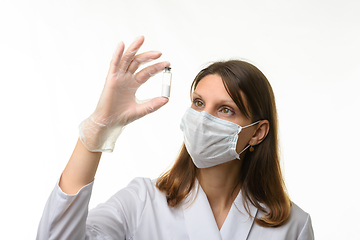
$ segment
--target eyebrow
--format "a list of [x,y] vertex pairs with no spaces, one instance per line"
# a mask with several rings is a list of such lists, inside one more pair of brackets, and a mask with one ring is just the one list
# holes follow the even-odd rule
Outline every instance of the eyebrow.
[[194,91],[192,94],[193,96],[195,94],[196,95],[201,98],[202,98],[202,96]]
[[[231,99],[227,100],[220,100],[221,103],[231,103],[236,105],[236,103]],[[197,95],[199,98],[202,98],[202,96],[194,91],[193,94]]]

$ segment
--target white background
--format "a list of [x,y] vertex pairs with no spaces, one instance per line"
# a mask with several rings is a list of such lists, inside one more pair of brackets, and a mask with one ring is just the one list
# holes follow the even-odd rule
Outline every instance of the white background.
[[[262,70],[273,86],[278,106],[283,165],[287,186],[292,200],[311,215],[316,239],[360,239],[359,229],[359,138],[360,20],[360,3],[354,0],[277,0],[273,1],[257,0],[250,1],[232,0],[213,1],[205,0],[174,0],[52,1],[2,0],[0,6],[0,56],[1,162],[0,173],[1,195],[1,239],[34,239],[45,202],[68,160],[76,143],[79,123],[93,112],[102,89],[111,57],[118,42],[124,41],[127,46],[138,36],[144,35],[146,39],[141,51],[158,50],[163,52],[162,60],[170,61],[173,69],[173,82],[170,102],[164,108],[128,126],[118,140],[114,154],[104,154],[98,172],[90,205],[91,208],[104,201],[136,176],[155,178],[171,165],[183,140],[178,124],[189,103],[189,87],[196,73],[211,61],[239,58],[250,61]],[[162,75],[158,75],[141,87],[138,93],[140,100],[160,95]]]

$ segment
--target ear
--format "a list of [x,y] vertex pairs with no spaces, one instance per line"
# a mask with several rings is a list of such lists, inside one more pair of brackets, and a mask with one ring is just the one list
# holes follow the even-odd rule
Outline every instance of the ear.
[[269,125],[269,121],[267,120],[262,120],[256,125],[256,129],[248,144],[252,146],[258,145],[259,144],[264,140],[267,135],[269,131],[270,126]]

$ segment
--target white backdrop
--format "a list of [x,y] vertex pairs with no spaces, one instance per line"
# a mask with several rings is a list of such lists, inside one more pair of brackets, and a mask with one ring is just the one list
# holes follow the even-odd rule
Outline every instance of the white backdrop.
[[[114,154],[104,154],[98,172],[90,205],[91,209],[105,200],[135,177],[139,176],[155,178],[171,165],[183,140],[178,124],[189,103],[189,87],[196,73],[211,61],[237,58],[249,60],[263,71],[273,86],[278,106],[282,154],[286,182],[291,199],[311,215],[316,239],[360,239],[358,228],[360,211],[358,206],[360,177],[358,171],[359,120],[360,38],[360,3],[354,0],[277,0],[273,1],[259,0],[250,1],[232,0],[213,1],[203,0],[134,0],[30,1],[2,0],[0,4],[0,43],[1,83],[0,88],[2,152],[0,173],[1,197],[2,239],[34,239],[45,202],[67,162],[76,143],[79,123],[94,110],[104,82],[111,57],[118,42],[124,41],[127,46],[138,36],[144,35],[146,39],[141,51],[158,50],[163,52],[162,59],[172,63],[173,81],[170,101],[164,108],[128,126],[118,140]],[[160,95],[162,75],[158,75],[139,89],[138,98],[146,99]]]

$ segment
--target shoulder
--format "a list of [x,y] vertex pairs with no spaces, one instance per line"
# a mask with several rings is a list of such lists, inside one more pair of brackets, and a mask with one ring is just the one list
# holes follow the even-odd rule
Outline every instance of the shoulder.
[[132,236],[136,231],[144,215],[144,212],[155,212],[150,210],[158,205],[165,205],[161,202],[166,202],[166,198],[156,187],[156,182],[148,178],[139,178],[134,179],[124,188],[117,192],[105,202],[100,204],[95,208],[90,211],[87,220],[88,227],[95,228],[100,231],[116,237],[113,239],[119,239],[123,238],[123,233],[127,236]]
[[[314,235],[310,215],[299,207],[299,206],[294,203],[292,204],[290,216],[286,223],[282,226],[273,228],[271,227],[262,227],[255,225],[253,230],[251,239],[283,239],[290,240],[294,239],[299,240],[314,240]],[[258,217],[262,217],[265,213],[258,211]]]
[[303,210],[297,205],[294,203],[293,202],[291,209],[290,217],[289,222],[293,223],[291,224],[305,225],[305,224],[308,220],[310,216],[308,213]]
[[311,219],[310,214],[301,209],[299,206],[294,203],[293,204],[291,210],[289,222],[285,224],[286,227],[286,224],[288,228],[292,229],[297,232],[298,238],[299,239],[313,239],[314,237]]
[[306,212],[293,202],[291,209],[290,217],[287,222],[283,225],[274,229],[278,229],[279,235],[281,235],[286,239],[308,240],[312,240],[315,238],[314,237],[311,220],[309,213]]
[[119,212],[120,208],[122,212],[130,214],[132,212],[136,212],[133,210],[137,209],[137,212],[143,209],[147,202],[152,201],[161,201],[162,198],[165,198],[163,193],[156,188],[156,180],[152,180],[149,178],[138,177],[131,180],[126,187],[121,189],[114,194],[104,203],[99,205],[97,208],[100,206],[104,206],[111,207]]
[[118,191],[114,196],[115,198],[120,199],[124,202],[124,201],[131,205],[135,203],[144,203],[148,201],[152,201],[164,198],[165,195],[156,187],[156,179],[154,180],[147,178],[142,177],[138,177],[130,181],[128,185],[124,188]]
[[132,191],[136,193],[141,195],[146,194],[154,195],[160,192],[158,188],[156,186],[156,179],[153,179],[141,177],[136,177],[138,178],[134,178],[123,190],[130,191]]

